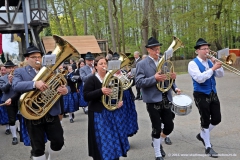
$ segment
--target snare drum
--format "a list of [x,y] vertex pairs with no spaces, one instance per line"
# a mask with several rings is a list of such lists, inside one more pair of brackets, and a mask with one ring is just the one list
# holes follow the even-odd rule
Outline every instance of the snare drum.
[[183,116],[187,115],[191,112],[192,108],[192,103],[193,103],[191,98],[189,96],[185,95],[180,94],[182,95],[177,95],[173,97],[172,105],[172,109],[171,109],[173,113],[177,114],[175,115]]

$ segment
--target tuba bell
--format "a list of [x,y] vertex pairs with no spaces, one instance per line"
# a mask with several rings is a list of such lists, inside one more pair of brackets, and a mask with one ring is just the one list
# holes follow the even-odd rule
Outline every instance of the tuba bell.
[[[166,74],[167,78],[168,79],[163,82],[158,82],[157,84],[157,88],[164,93],[165,92],[166,92],[171,88],[174,81],[175,80],[171,79],[170,74],[174,72],[174,67],[173,63],[169,60],[166,59],[165,54],[161,57],[161,58],[159,62],[158,63],[156,72],[161,72],[162,74]],[[184,46],[181,40],[178,38],[174,36],[173,35],[173,40],[171,44],[168,49],[172,49],[174,53],[178,48],[184,47]]]
[[56,61],[54,65],[50,66],[42,67],[38,74],[34,77],[33,81],[43,80],[48,86],[48,89],[44,91],[36,90],[28,92],[25,93],[21,95],[20,100],[20,109],[19,109],[21,113],[26,119],[33,120],[37,120],[43,117],[52,107],[55,103],[60,97],[59,93],[58,95],[57,88],[62,85],[66,85],[67,83],[63,73],[54,73],[61,64],[64,61],[68,58],[72,56],[78,56],[79,54],[77,50],[68,42],[62,38],[56,35],[52,35],[56,43],[56,47],[53,52],[51,53],[56,55]]

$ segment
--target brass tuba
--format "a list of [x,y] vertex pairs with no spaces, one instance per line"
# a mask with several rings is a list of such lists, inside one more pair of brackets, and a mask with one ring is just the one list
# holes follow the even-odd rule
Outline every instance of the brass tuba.
[[[166,92],[171,88],[174,81],[170,76],[170,73],[174,72],[174,67],[173,63],[169,60],[164,60],[166,59],[165,54],[161,57],[161,58],[159,62],[158,61],[157,70],[156,72],[161,72],[161,74],[166,74],[167,78],[167,80],[160,82],[157,83],[157,88],[164,93],[165,92]],[[168,49],[173,49],[173,53],[175,51],[179,48],[184,46],[181,40],[178,38],[174,36],[173,35],[173,40],[171,44]],[[166,82],[165,84],[163,83]]]
[[66,85],[67,83],[66,79],[62,73],[55,73],[55,71],[61,64],[64,61],[68,58],[72,56],[78,56],[79,54],[78,52],[72,45],[62,38],[56,35],[52,35],[56,43],[56,47],[52,53],[56,55],[56,60],[55,64],[51,66],[43,67],[41,69],[38,73],[34,78],[33,81],[43,80],[48,86],[48,89],[42,92],[43,91],[38,90],[27,92],[21,95],[20,100],[20,111],[23,116],[27,119],[32,120],[37,120],[43,117],[52,107],[55,103],[60,97],[61,95],[58,94],[57,89],[60,85]]

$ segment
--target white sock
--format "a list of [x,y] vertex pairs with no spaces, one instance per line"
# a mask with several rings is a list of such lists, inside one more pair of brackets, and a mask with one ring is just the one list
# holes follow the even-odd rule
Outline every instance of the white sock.
[[18,132],[20,131],[20,123],[18,119],[16,122],[16,124]]
[[205,148],[208,149],[206,148],[211,147],[210,140],[210,134],[209,129],[206,129],[204,127],[200,134],[203,139],[205,144]]
[[161,139],[160,143],[164,141],[165,139],[166,138],[160,137],[160,141]]
[[72,119],[72,113],[69,113],[69,119]]
[[49,143],[48,151],[49,153],[48,160],[55,160],[59,159],[60,153],[60,151],[53,151],[50,146],[50,145]]
[[162,157],[160,150],[161,138],[158,139],[154,138],[153,139],[153,144],[155,153],[155,157]]
[[161,123],[161,127],[163,130],[164,126],[164,125],[165,124]]
[[38,157],[34,157],[33,155],[33,160],[46,160],[46,158],[45,153],[44,155]]
[[211,130],[217,125],[214,125],[210,124],[209,127],[209,132],[211,132]]
[[6,130],[9,129],[10,129],[9,126],[9,124],[6,124]]
[[169,138],[169,135],[166,136]]
[[16,132],[16,125],[12,126],[10,126],[11,134],[12,132],[12,137],[17,137]]

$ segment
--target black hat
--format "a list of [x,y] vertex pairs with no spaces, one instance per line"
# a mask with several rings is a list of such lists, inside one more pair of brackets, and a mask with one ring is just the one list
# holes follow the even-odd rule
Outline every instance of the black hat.
[[49,51],[45,54],[47,55],[51,55],[52,53],[52,51]]
[[86,56],[85,57],[86,60],[94,60],[94,57],[92,53],[91,52],[87,52]]
[[4,67],[12,67],[16,66],[11,60],[7,60],[4,64]]
[[112,57],[112,59],[117,60],[115,59],[119,59],[120,55],[116,52],[115,52]]
[[34,53],[40,53],[42,56],[43,54],[37,47],[33,46],[29,46],[27,49],[26,53],[22,56],[27,57],[31,54]]
[[148,40],[148,44],[144,47],[148,48],[156,46],[162,46],[161,42],[160,44],[159,41],[154,38],[155,37],[150,37]]
[[196,46],[193,48],[198,49],[200,48],[200,46],[205,45],[212,46],[210,44],[206,42],[203,38],[199,38],[196,43]]

